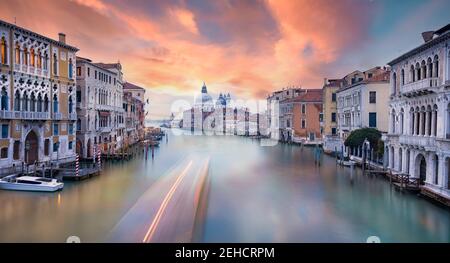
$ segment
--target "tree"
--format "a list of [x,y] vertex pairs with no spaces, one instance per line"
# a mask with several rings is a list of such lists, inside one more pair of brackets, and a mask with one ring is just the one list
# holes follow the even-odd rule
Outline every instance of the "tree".
[[363,143],[366,138],[370,143],[370,147],[374,149],[374,151],[378,151],[379,145],[380,145],[379,141],[381,141],[381,132],[376,129],[372,128],[361,128],[363,129],[358,129],[351,132],[349,136],[345,139],[344,145],[348,147],[352,147],[356,148],[357,147],[362,146]]

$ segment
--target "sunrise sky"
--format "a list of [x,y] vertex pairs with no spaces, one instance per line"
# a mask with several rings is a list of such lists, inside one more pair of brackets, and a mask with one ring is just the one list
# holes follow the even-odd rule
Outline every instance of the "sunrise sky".
[[55,39],[59,31],[66,33],[68,43],[80,49],[78,55],[100,62],[122,62],[125,79],[146,88],[151,105],[149,109],[151,118],[158,119],[169,116],[171,102],[178,98],[192,99],[194,92],[198,92],[204,80],[214,98],[220,92],[229,91],[234,98],[251,99],[263,99],[272,91],[288,85],[300,85],[306,88],[321,88],[324,77],[333,78],[341,77],[354,69],[365,69],[378,65],[382,66],[394,58],[422,43],[421,32],[440,28],[450,22],[450,1],[440,0],[429,1],[417,0],[259,0],[210,0],[72,0],[0,0],[0,19],[13,23],[15,18],[18,25]]

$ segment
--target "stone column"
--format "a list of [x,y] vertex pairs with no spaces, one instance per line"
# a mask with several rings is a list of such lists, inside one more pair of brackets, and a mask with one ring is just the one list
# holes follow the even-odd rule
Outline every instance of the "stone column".
[[415,156],[415,151],[412,147],[410,150],[409,168],[409,174],[411,178],[417,178],[415,170],[414,162]]
[[446,184],[446,174],[447,172],[445,168],[446,164],[445,163],[445,158],[443,154],[439,154],[438,157],[439,162],[438,163],[438,186],[444,188],[445,190]]
[[435,111],[436,112],[435,121],[435,136],[438,137],[444,137],[444,119],[442,106],[441,108]]
[[425,158],[426,162],[426,183],[433,184],[433,181],[435,161],[433,159],[433,153],[424,153],[426,154]]

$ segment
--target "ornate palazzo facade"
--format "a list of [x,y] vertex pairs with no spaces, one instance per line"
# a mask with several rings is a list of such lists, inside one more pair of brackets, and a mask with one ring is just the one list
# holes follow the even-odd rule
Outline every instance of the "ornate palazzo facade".
[[60,163],[72,161],[75,156],[75,132],[74,127],[76,118],[75,103],[75,57],[78,49],[65,43],[65,35],[60,33],[58,41],[46,37],[14,25],[0,21],[0,123],[1,127],[0,142],[0,165],[3,169],[18,168],[25,164],[32,164],[50,161]]
[[407,174],[414,178],[419,178],[424,189],[446,198],[450,198],[450,64],[450,25],[446,26],[434,32],[427,32],[423,34],[425,43],[389,63],[392,68],[391,75],[391,95],[389,105],[389,130],[385,140],[385,162],[390,171]]
[[93,63],[89,59],[77,57],[77,113],[78,117],[77,126],[77,151],[82,158],[93,158],[94,145],[99,146],[104,153],[113,153],[117,151],[122,147],[124,130],[124,111],[122,106],[123,96],[123,88],[121,66],[119,63],[113,64]]

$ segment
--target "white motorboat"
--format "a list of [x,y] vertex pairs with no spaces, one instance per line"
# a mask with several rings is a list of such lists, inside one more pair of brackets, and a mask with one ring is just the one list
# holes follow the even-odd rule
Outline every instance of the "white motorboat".
[[356,162],[352,160],[340,160],[339,159],[338,164],[345,166],[349,166],[348,167],[352,166],[356,164]]
[[63,189],[64,183],[56,181],[56,179],[39,177],[27,176],[20,176],[15,175],[9,176],[0,179],[0,189],[10,190],[25,191],[53,192]]

